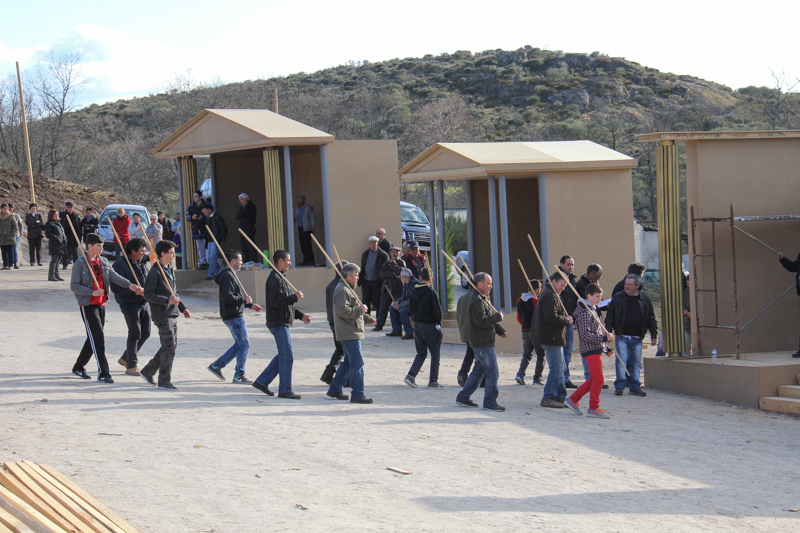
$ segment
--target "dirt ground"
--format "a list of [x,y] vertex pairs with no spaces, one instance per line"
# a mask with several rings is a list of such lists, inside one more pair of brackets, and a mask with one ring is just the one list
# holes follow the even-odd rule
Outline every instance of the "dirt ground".
[[[217,302],[186,299],[194,318],[179,320],[179,346],[173,372],[177,393],[148,388],[140,378],[125,376],[116,362],[123,349],[126,326],[115,302],[108,302],[106,343],[116,384],[111,385],[77,379],[69,372],[86,335],[69,284],[46,282],[46,267],[26,267],[0,274],[0,323],[5,339],[0,350],[0,459],[51,464],[101,499],[143,532],[419,531],[798,531],[800,524],[797,459],[800,455],[800,419],[649,389],[647,398],[602,393],[601,403],[613,419],[600,421],[538,406],[543,388],[514,384],[518,356],[501,356],[500,403],[507,407],[505,414],[455,407],[456,375],[464,349],[458,345],[443,347],[440,390],[410,389],[402,381],[413,358],[413,343],[369,332],[364,343],[366,390],[376,404],[361,406],[327,399],[319,377],[333,349],[324,313],[312,313],[313,324],[293,326],[294,386],[302,401],[266,397],[251,387],[217,381],[205,368],[232,343],[229,333],[217,315]],[[247,314],[252,350],[246,367],[253,380],[276,351],[261,315]],[[140,357],[146,360],[157,350],[157,338],[147,341]],[[394,474],[387,466],[409,471],[411,475]],[[611,360],[606,361],[606,376],[613,379]],[[417,382],[427,383],[427,364]]]

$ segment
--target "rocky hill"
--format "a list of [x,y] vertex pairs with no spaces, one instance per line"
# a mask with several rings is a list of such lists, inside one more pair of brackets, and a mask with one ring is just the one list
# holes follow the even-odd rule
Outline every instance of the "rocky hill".
[[[48,209],[62,210],[65,201],[71,201],[81,213],[88,207],[92,207],[99,213],[106,205],[114,203],[130,203],[130,200],[116,193],[97,190],[66,181],[56,180],[40,175],[34,175],[34,184],[37,203],[40,211],[46,216]],[[27,213],[31,198],[28,175],[14,170],[0,168],[0,202],[10,202],[14,204],[17,212],[23,215]]]

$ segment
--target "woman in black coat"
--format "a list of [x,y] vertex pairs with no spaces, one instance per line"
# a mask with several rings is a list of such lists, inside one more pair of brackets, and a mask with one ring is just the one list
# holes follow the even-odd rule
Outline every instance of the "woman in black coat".
[[67,241],[63,226],[59,223],[59,213],[55,210],[51,209],[48,214],[48,221],[45,225],[45,235],[49,241],[49,253],[51,257],[48,279],[50,281],[64,281],[59,274],[59,261],[62,254],[67,253]]

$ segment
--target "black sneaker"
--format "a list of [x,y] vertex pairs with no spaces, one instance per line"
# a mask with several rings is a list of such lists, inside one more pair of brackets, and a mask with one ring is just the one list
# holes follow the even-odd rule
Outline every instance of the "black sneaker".
[[377,327],[377,326],[373,328],[372,331],[377,332],[379,332],[383,330],[383,327]]
[[290,399],[298,400],[301,399],[301,396],[291,392],[287,393],[279,393],[278,396],[279,398]]
[[616,389],[615,390],[615,395],[618,396],[622,396],[624,391],[624,389],[618,388]]
[[329,385],[331,384],[333,379],[335,375],[335,367],[331,366],[332,365],[327,365],[321,377],[320,376],[320,381]]
[[251,386],[259,390],[265,394],[269,396],[274,396],[274,392],[270,391],[268,387],[257,382],[253,382]]
[[402,331],[393,331],[391,332],[386,334],[387,337],[398,337],[402,336]]
[[565,386],[565,388],[570,389],[577,389],[578,387],[570,381],[566,381]]
[[549,398],[547,399],[543,399],[539,402],[541,407],[550,408],[564,408],[566,407],[564,403],[554,398]]
[[474,402],[469,399],[465,400],[460,400],[456,399],[456,405],[461,407],[478,408],[478,404]]
[[404,340],[412,340],[414,339],[414,335],[413,333],[411,334],[407,334],[402,336],[401,339]]
[[366,404],[372,404],[374,399],[365,397],[360,397],[362,398],[351,398],[349,403]]
[[483,410],[488,410],[498,412],[503,412],[505,411],[505,407],[495,403],[496,404],[489,405],[485,405],[483,406]]
[[643,390],[639,389],[640,390],[629,390],[629,395],[639,396],[641,397],[645,397],[648,395]]
[[243,384],[251,384],[252,382],[253,381],[247,379],[245,375],[237,376],[235,375],[232,380],[232,383]]
[[156,382],[154,381],[153,377],[148,375],[144,372],[140,370],[140,377],[144,380],[150,385],[152,386],[156,386]]
[[349,396],[345,394],[341,393],[339,393],[327,392],[326,395],[332,399],[345,401],[349,399]]
[[112,384],[115,382],[114,381],[110,374],[102,376],[98,376],[97,382],[101,382],[108,383],[108,384]]
[[407,375],[404,379],[404,383],[408,385],[409,387],[413,388],[417,388],[414,377],[410,375]]
[[86,370],[81,370],[73,369],[72,373],[77,376],[83,379],[91,379],[91,377],[84,371]]
[[210,365],[206,368],[218,379],[225,382],[225,378],[221,371],[221,369],[216,368],[212,365]]
[[609,389],[609,386],[607,384],[603,384],[601,387],[601,389]]
[[520,385],[525,385],[524,376],[518,373],[515,378],[516,383]]
[[176,388],[172,383],[167,383],[164,385],[159,385],[157,388],[160,390],[165,390],[172,391],[177,390],[177,386]]
[[457,377],[457,381],[459,386],[463,387],[466,382],[468,377],[467,374],[461,373],[463,372],[459,372]]
[[444,386],[435,381],[433,381],[428,383],[428,388],[444,388]]
[[532,382],[533,385],[543,385],[543,382],[539,379],[534,379]]
[[800,358],[800,350],[799,350],[795,353],[791,354],[791,357],[794,358]]

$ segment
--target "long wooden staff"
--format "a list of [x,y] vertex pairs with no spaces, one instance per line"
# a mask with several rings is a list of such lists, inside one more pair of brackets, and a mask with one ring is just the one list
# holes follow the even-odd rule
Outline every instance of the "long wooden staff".
[[66,218],[67,220],[73,235],[77,241],[79,249],[80,249],[92,278],[97,289],[99,289],[99,283],[97,279],[94,274],[92,266],[88,257],[88,253],[85,251],[72,223],[69,214],[66,214]]
[[[527,236],[532,247],[534,251],[538,261],[545,275],[545,279],[549,280],[550,277],[545,266],[533,241],[529,233]],[[557,292],[553,291],[557,298],[558,303],[560,304],[565,313],[569,314],[566,309],[560,296]]]
[[396,302],[387,285],[384,285],[384,288],[389,295],[394,305]]
[[[341,260],[335,245],[332,244],[333,250],[337,260],[337,264],[340,264],[341,266]],[[335,264],[333,268],[337,268]]]
[[525,278],[527,284],[530,290],[531,294],[534,294],[534,290],[527,275],[522,263],[520,259],[518,259],[518,263],[520,267]]
[[155,262],[160,271],[165,282],[169,290],[172,297],[177,299],[177,297],[173,290],[171,285],[161,264],[159,258],[157,254],[155,254],[154,247],[151,247],[151,244],[148,239],[144,239],[146,243],[151,257],[155,256],[156,258]]
[[[570,288],[575,294],[581,304],[582,303],[589,313],[601,327],[604,332],[608,335],[611,335],[598,316],[593,312],[591,310],[585,302],[580,296],[576,289],[572,285],[569,280],[560,269],[556,267],[556,270],[567,283]],[[614,352],[617,357],[625,370],[626,374],[630,377],[630,373],[626,367],[625,363],[615,349]]]
[[286,277],[282,272],[278,270],[270,260],[240,228],[239,231],[254,248],[262,257],[272,269],[274,271],[278,273],[278,274],[287,284],[294,292],[299,292]]
[[226,264],[233,274],[245,297],[245,298],[249,298],[244,288],[235,271],[232,267],[228,259],[224,253],[221,247],[217,241],[207,223],[206,226],[208,234],[212,239],[216,246],[219,252],[222,256]]
[[[460,272],[463,277],[464,274],[457,266],[455,262],[444,250],[440,250],[445,257],[456,269],[456,270]],[[468,282],[473,289],[480,294],[477,288],[471,279],[467,278]],[[485,299],[495,313],[499,313],[496,309],[488,298]]]
[[474,277],[471,272],[465,260],[460,256],[458,256],[458,259],[460,259],[469,276],[470,279],[474,279]]
[[121,241],[112,223],[111,226],[113,232],[116,238],[120,243],[121,249],[122,249],[122,253],[126,260],[133,274],[136,281],[137,285],[143,286],[143,284],[139,282],[138,277],[135,271],[132,266],[132,264],[124,248],[121,244]]
[[333,261],[328,255],[324,249],[313,234],[310,234],[311,238],[329,262],[334,265],[334,269],[346,286],[351,292],[356,299],[359,305],[362,306],[364,305],[358,297],[354,290],[346,280],[342,273],[335,265],[336,265]]

